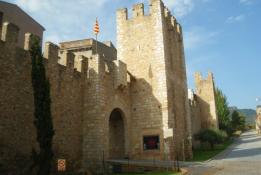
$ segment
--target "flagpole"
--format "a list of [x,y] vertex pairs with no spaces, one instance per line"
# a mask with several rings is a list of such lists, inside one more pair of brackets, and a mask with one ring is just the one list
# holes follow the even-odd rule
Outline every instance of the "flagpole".
[[97,42],[98,42],[97,39],[97,33],[96,36],[96,54],[98,55]]

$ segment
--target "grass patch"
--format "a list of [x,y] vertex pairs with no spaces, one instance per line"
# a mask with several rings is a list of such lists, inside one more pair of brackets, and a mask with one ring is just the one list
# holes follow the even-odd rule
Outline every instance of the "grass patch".
[[126,173],[112,174],[115,175],[182,175],[180,173],[170,172],[147,172],[145,173]]
[[216,145],[214,149],[209,149],[203,148],[197,149],[193,151],[193,161],[205,161],[213,157],[224,150],[230,145],[234,142],[231,140],[227,140],[229,141],[225,141],[223,144],[217,145]]

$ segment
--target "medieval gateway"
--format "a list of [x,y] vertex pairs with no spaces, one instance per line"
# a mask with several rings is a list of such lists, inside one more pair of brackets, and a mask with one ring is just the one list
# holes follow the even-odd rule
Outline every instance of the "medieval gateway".
[[[50,42],[45,43],[44,54],[46,70],[51,86],[51,108],[55,133],[53,144],[55,159],[67,159],[67,169],[88,169],[101,166],[102,160],[116,159],[147,160],[183,160],[192,158],[192,141],[193,133],[204,127],[214,126],[218,128],[215,104],[213,75],[209,74],[206,80],[201,79],[200,75],[196,74],[197,89],[195,94],[190,90],[190,101],[188,97],[187,82],[183,43],[182,29],[180,25],[160,0],[150,0],[149,14],[144,15],[144,4],[133,5],[132,17],[128,17],[128,9],[121,9],[117,11],[117,49],[109,42],[98,42],[98,50],[95,49],[95,40],[91,39],[63,42],[58,46]],[[24,42],[24,48],[19,47],[17,40],[19,36],[19,26],[3,20],[0,47],[0,144],[2,157],[1,161],[5,162],[12,161],[14,157],[18,156],[30,158],[32,147],[37,147],[35,127],[33,123],[34,117],[34,105],[31,78],[31,59],[28,51],[30,47],[32,34],[26,32]]]

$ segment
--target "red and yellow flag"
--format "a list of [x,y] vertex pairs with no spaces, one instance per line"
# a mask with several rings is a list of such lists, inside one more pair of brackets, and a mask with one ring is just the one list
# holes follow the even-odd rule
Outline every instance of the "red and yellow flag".
[[96,17],[96,22],[94,28],[94,32],[96,36],[99,32],[99,26],[97,18]]

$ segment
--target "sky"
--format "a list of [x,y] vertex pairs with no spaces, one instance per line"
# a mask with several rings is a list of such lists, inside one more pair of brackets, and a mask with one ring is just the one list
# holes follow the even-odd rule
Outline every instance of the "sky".
[[[183,27],[185,53],[188,82],[188,87],[194,89],[194,72],[200,72],[206,77],[208,71],[213,71],[215,79],[215,85],[222,90],[227,97],[228,102],[230,106],[236,106],[239,108],[250,108],[255,109],[257,104],[261,104],[261,100],[256,102],[256,98],[261,97],[261,0],[162,0]],[[116,10],[120,8],[127,7],[131,13],[132,4],[143,2],[148,8],[148,0],[46,0],[4,0],[16,4],[19,6],[42,25],[45,26],[44,41],[51,41],[55,43],[66,41],[88,38],[94,38],[93,29],[96,17],[98,17],[100,28],[99,40],[104,41],[111,40],[116,46]]]

